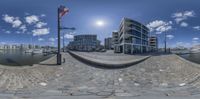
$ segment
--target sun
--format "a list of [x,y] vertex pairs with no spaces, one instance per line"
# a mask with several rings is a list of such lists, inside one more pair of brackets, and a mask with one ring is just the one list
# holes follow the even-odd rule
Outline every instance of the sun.
[[98,20],[97,22],[96,20],[96,25],[101,27],[102,26],[106,25],[104,24],[106,23],[102,20]]

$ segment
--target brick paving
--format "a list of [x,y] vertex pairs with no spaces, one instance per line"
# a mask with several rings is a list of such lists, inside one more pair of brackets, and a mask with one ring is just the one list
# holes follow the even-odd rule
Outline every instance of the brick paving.
[[[198,96],[200,93],[200,69],[199,65],[188,62],[181,59],[175,55],[154,55],[148,59],[142,62],[127,68],[117,69],[105,69],[97,68],[94,66],[90,66],[81,62],[68,54],[69,53],[64,53],[63,56],[67,61],[61,66],[47,65],[39,65],[31,67],[25,67],[21,69],[5,68],[1,66],[0,73],[0,91],[0,96],[30,97],[34,97],[39,96],[43,97],[60,96],[60,97],[67,96],[87,96],[108,97],[123,96],[130,97],[153,96],[176,96],[180,97],[185,96]],[[49,61],[53,64],[56,58],[54,57]],[[117,58],[122,56],[118,55]]]

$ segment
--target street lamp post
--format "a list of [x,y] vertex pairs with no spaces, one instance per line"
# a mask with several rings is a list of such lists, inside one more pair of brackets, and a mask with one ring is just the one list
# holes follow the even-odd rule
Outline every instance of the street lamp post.
[[166,31],[165,33],[165,54],[167,52],[167,48],[166,41]]
[[65,44],[64,37],[65,39],[65,34],[63,32],[63,52],[65,52],[64,46],[65,48]]
[[[58,46],[57,59],[57,65],[61,65],[62,63],[61,59],[62,59],[61,53],[60,50],[60,31],[62,28],[60,26],[61,17],[65,15],[65,14],[69,12],[69,9],[64,6],[60,6],[57,10],[58,10],[57,13],[57,19],[58,23],[57,21],[58,25],[58,28],[57,26],[58,32],[58,36],[57,34],[58,38],[57,36],[58,40]],[[64,27],[64,29],[65,29],[65,28]]]
[[57,26],[58,32],[58,36],[57,34],[58,38],[57,36],[58,40],[58,46],[57,59],[57,65],[61,65],[61,59],[60,46],[60,10],[59,12],[60,9],[58,7],[57,16],[58,20],[57,18],[58,24],[58,28]]

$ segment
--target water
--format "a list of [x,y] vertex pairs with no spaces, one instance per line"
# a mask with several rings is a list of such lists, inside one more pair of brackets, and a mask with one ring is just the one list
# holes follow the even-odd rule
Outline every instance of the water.
[[40,63],[40,62],[45,60],[53,56],[51,55],[46,55],[46,56],[42,54],[37,54],[33,55],[29,53],[26,53],[22,50],[0,50],[0,63],[1,65],[14,66],[21,66],[30,65],[30,66],[34,64]]
[[190,61],[200,64],[200,53],[195,53],[193,54],[189,54],[179,55],[182,57]]

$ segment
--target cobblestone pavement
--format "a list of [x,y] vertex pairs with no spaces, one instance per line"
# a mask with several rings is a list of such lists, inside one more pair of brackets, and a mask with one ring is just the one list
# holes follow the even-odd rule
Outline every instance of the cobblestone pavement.
[[[141,63],[135,65],[127,68],[119,69],[103,69],[97,68],[93,66],[89,66],[77,60],[73,57],[66,53],[62,55],[67,61],[61,66],[39,66],[39,73],[35,73],[41,76],[36,77],[37,79],[41,78],[50,77],[45,80],[43,79],[38,81],[34,79],[32,82],[37,84],[33,87],[29,87],[32,83],[27,84],[28,87],[22,88],[16,88],[16,90],[1,90],[0,95],[7,96],[12,95],[18,97],[26,97],[24,98],[39,96],[43,97],[58,96],[98,96],[106,98],[117,96],[135,97],[148,96],[176,96],[180,97],[189,96],[199,96],[200,92],[200,69],[199,65],[192,64],[181,59],[175,55],[155,55]],[[24,73],[19,71],[12,75],[18,75],[22,74],[26,77],[28,75],[33,73],[31,72]],[[3,76],[8,79],[8,77],[12,80],[14,76]],[[40,73],[46,73],[50,75],[44,76]],[[25,82],[26,79],[21,79],[20,82]],[[38,71],[38,70],[33,69],[33,71]],[[32,77],[28,80],[33,79]],[[11,72],[15,72],[14,70]],[[15,84],[15,82],[12,83]]]
[[[102,96],[106,97],[113,96],[134,96],[134,97],[146,95],[152,95],[175,96],[183,96],[198,95],[200,92],[198,83],[199,85],[200,68],[193,66],[189,63],[181,60],[175,55],[168,55],[154,56],[147,60],[134,66],[122,69],[118,69],[110,70],[97,68],[89,66],[75,59],[69,55],[65,53],[66,62],[64,67],[63,65],[63,72],[62,76],[55,81],[50,83],[47,87],[55,91],[62,92],[59,94],[70,96]],[[53,95],[52,93],[47,91],[45,94]]]
[[92,58],[98,59],[104,61],[125,61],[137,59],[143,58],[145,56],[139,55],[132,55],[117,53],[113,53],[113,51],[108,51],[106,52],[101,52],[103,53],[99,52],[75,52],[76,54],[87,57]]

